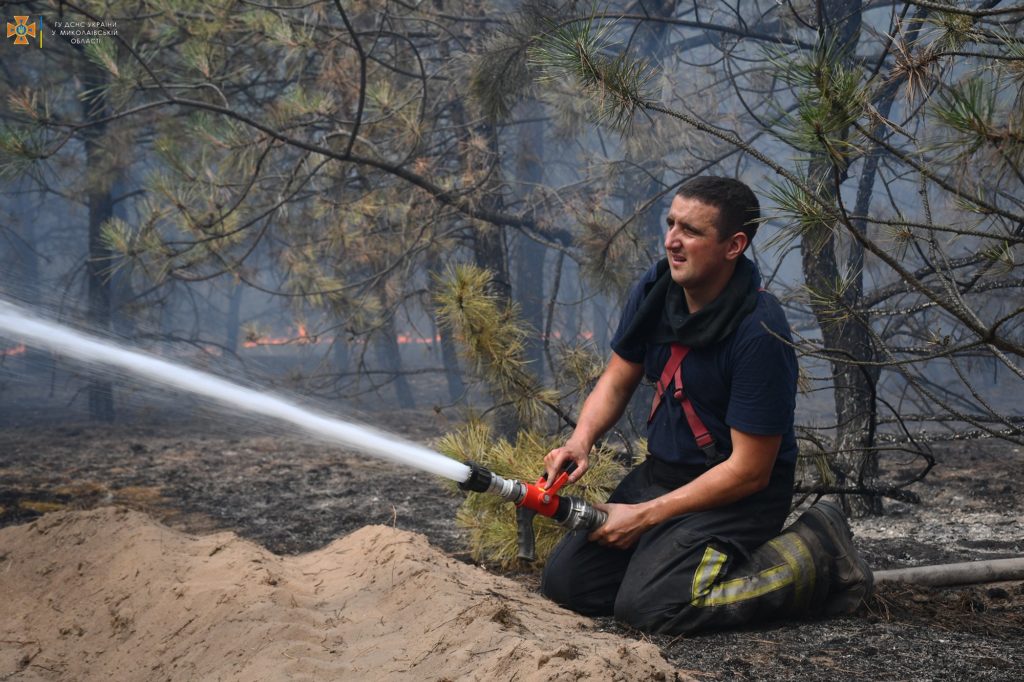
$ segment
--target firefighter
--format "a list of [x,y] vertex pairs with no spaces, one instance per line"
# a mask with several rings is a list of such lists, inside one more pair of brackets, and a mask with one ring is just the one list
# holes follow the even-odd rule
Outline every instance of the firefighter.
[[611,359],[584,404],[577,425],[567,442],[545,456],[547,481],[572,462],[578,465],[569,482],[585,474],[592,445],[617,422],[644,376],[656,385],[648,425],[648,458],[625,477],[602,508],[609,518],[598,530],[570,532],[554,550],[544,571],[542,589],[551,600],[585,615],[612,615],[642,630],[670,634],[734,627],[774,618],[852,612],[872,588],[871,571],[853,547],[849,527],[840,509],[832,502],[821,500],[780,533],[791,508],[797,447],[793,426],[798,369],[788,323],[780,303],[761,287],[759,271],[744,254],[760,224],[759,202],[748,186],[732,178],[702,176],[684,183],[670,204],[664,243],[666,255],[634,284],[613,339]]

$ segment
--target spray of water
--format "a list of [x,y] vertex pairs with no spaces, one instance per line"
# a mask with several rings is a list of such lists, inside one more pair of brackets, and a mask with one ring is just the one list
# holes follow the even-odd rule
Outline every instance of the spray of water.
[[38,348],[42,348],[83,361],[116,367],[143,379],[206,397],[228,406],[290,423],[309,433],[331,442],[349,447],[379,458],[409,466],[459,482],[466,481],[470,472],[466,465],[441,454],[395,436],[311,411],[281,397],[259,391],[102,339],[38,317],[17,305],[0,300],[0,333]]

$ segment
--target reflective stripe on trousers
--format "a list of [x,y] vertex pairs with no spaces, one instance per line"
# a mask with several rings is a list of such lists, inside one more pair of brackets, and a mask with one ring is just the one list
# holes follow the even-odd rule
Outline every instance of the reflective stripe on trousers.
[[707,547],[693,577],[690,604],[696,607],[710,607],[730,605],[764,596],[770,593],[790,588],[792,595],[791,603],[784,605],[787,612],[799,613],[805,610],[814,591],[816,575],[814,560],[806,543],[794,533],[788,533],[770,540],[755,551],[750,564],[763,563],[757,555],[761,554],[767,560],[773,554],[779,558],[779,562],[747,575],[719,581],[721,572],[728,562],[728,556],[711,545]]

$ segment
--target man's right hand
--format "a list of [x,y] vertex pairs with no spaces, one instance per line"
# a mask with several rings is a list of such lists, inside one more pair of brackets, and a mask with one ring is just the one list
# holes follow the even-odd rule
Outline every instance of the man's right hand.
[[544,460],[546,469],[546,481],[550,483],[572,462],[576,462],[577,468],[570,476],[567,483],[574,483],[585,473],[589,466],[589,456],[590,448],[584,448],[570,441],[563,446],[552,450],[546,455]]

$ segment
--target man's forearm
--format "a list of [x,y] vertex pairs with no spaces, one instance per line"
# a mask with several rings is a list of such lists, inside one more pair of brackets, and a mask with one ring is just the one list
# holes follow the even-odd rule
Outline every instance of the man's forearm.
[[589,453],[595,442],[614,425],[622,414],[643,374],[643,365],[629,362],[613,353],[612,357],[593,390],[585,401],[573,433],[565,445],[549,452],[545,458],[545,475],[550,481],[572,461],[577,464],[577,469],[568,480],[573,483],[584,474],[589,465]]
[[768,485],[782,438],[778,436],[764,436],[748,434],[732,429],[733,453],[726,461],[710,469],[691,482],[650,501],[634,504],[611,504],[598,506],[609,514],[605,524],[591,533],[590,539],[607,545],[624,549],[633,545],[644,532],[664,521],[683,514],[698,512],[726,505],[756,493]]
[[645,519],[654,525],[677,515],[696,512],[723,506],[744,498],[765,488],[768,484],[781,441],[781,436],[757,436],[732,430],[734,451],[728,459],[687,484],[641,505]]
[[698,512],[726,505],[744,498],[761,490],[763,486],[760,481],[749,478],[742,478],[728,468],[727,462],[709,470],[689,483],[640,505],[645,522],[650,527],[681,514]]

